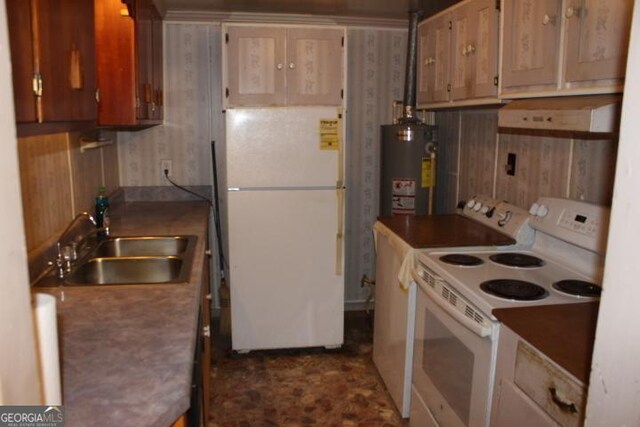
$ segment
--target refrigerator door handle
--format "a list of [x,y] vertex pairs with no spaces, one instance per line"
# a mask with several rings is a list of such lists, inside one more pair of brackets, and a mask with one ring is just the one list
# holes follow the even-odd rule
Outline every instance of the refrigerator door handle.
[[344,187],[336,187],[337,195],[337,218],[336,251],[336,275],[341,276],[343,273],[343,259],[344,237],[344,203],[345,191]]
[[337,197],[337,224],[336,247],[336,275],[340,276],[343,274],[344,242],[344,212],[345,198],[344,175],[344,157],[343,134],[343,117],[345,113],[345,109],[341,108],[338,111],[338,173],[336,185]]
[[338,199],[337,203],[338,207],[338,231],[336,235],[336,275],[340,277],[343,273],[344,245],[344,194],[345,190],[344,185],[344,147],[342,122],[345,112],[344,108],[338,108],[338,179],[336,183],[336,190]]

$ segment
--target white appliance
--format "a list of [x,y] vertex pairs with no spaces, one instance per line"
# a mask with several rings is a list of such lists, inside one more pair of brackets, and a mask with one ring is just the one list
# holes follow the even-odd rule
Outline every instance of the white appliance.
[[[416,285],[411,281],[405,291],[400,285],[398,275],[402,268],[404,259],[411,250],[409,246],[400,238],[390,233],[386,234],[379,233],[376,242],[376,278],[374,324],[373,351],[372,357],[378,371],[401,416],[405,418],[409,416],[411,375],[413,350]],[[404,249],[405,256],[399,249]]]
[[232,334],[232,349],[240,351],[318,346],[337,347],[343,343],[344,281],[343,266],[344,228],[343,143],[342,111],[334,107],[227,109],[226,114],[227,213],[228,217]]
[[[410,415],[416,297],[416,286],[411,276],[415,255],[420,251],[412,248],[407,243],[379,222],[373,225],[376,236],[376,299],[373,346],[373,361],[386,387],[402,417],[407,419]],[[485,196],[476,196],[474,206],[464,208],[462,215],[484,225],[502,232],[522,245],[530,244],[534,231],[527,225],[530,214],[525,210]]]
[[[413,276],[417,284],[417,299],[411,413],[411,425],[489,426],[495,367],[500,324],[492,313],[494,309],[531,305],[576,303],[593,300],[599,294],[608,224],[608,210],[602,207],[565,199],[541,198],[531,209],[530,225],[536,230],[533,244],[525,250],[472,250],[460,249],[423,251],[419,254]],[[574,291],[583,291],[582,297]],[[477,203],[473,199],[468,206]]]

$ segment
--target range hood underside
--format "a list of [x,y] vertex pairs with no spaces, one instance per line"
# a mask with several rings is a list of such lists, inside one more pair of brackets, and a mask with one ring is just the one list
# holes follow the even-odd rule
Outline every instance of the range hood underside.
[[594,95],[592,96],[580,96],[518,100],[512,102],[499,110],[498,126],[504,128],[511,128],[568,131],[599,133],[614,133],[618,131],[621,106],[621,95]]

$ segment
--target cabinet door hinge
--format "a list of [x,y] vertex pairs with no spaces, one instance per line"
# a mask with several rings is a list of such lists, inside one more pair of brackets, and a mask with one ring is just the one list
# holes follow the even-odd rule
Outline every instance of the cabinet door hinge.
[[99,105],[100,101],[100,89],[98,88],[97,87],[95,93],[95,97],[96,103],[98,103]]
[[499,82],[499,75],[495,75],[497,76],[494,76],[494,86],[498,86]]
[[136,101],[135,99],[136,107],[137,109],[141,108],[141,104],[139,96],[136,96]]
[[32,81],[32,86],[33,92],[36,97],[42,97],[43,91],[43,83],[41,74],[37,73],[34,73]]
[[447,84],[447,92],[451,92],[451,84]]
[[344,46],[344,37],[341,37],[341,46],[345,47]]
[[495,7],[497,11],[501,11],[501,0],[496,0],[496,2]]
[[225,33],[225,43],[227,43],[228,45],[229,41],[229,34],[227,33]]
[[229,96],[229,89],[227,88],[225,88],[225,95],[227,99]]
[[452,21],[448,21],[448,29],[451,30],[452,30]]
[[344,89],[341,89],[341,99],[344,99]]

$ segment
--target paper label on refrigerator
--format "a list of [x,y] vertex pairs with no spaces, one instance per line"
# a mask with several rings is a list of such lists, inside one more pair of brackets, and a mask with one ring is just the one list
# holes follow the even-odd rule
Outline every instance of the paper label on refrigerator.
[[434,186],[435,182],[435,162],[429,157],[423,157],[421,165],[421,188],[430,188]]
[[339,137],[339,123],[338,119],[320,119],[319,129],[320,143],[320,150],[338,150],[340,142]]

